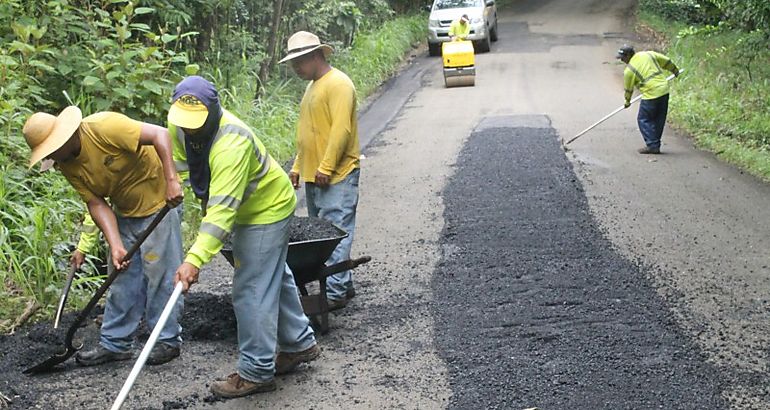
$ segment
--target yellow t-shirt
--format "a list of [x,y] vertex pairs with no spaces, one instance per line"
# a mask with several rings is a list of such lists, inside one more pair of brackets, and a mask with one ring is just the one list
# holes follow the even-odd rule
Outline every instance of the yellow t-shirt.
[[141,123],[121,114],[112,112],[103,112],[84,117],[79,128],[81,150],[77,157],[67,162],[56,165],[86,203],[95,197],[108,198],[116,212],[122,216],[131,217],[143,217],[153,214],[162,208],[165,203],[166,184],[160,159],[153,147],[140,145]]
[[359,167],[360,152],[357,125],[357,108],[355,87],[348,76],[336,68],[332,68],[328,73],[308,85],[300,105],[300,114],[297,132],[297,155],[291,171],[299,173],[304,182],[314,182],[316,170],[330,176],[332,184],[341,181],[352,171]]

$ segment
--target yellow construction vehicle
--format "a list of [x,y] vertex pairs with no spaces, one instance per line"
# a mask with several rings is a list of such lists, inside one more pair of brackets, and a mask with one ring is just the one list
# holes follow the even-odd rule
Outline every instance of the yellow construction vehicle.
[[445,87],[468,86],[473,86],[475,83],[475,58],[473,44],[471,41],[452,41],[442,43],[443,68],[445,83]]

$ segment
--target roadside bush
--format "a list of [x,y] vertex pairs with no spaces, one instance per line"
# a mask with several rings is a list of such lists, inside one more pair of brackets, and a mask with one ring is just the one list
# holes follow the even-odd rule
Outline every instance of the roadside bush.
[[710,0],[640,0],[640,8],[654,13],[664,18],[677,21],[693,24],[715,24],[719,21],[720,11],[718,7]]
[[770,56],[766,32],[758,29],[747,31],[739,29],[729,21],[723,21],[716,25],[696,26],[664,19],[648,10],[642,10],[642,20],[669,39],[668,55],[688,71],[675,82],[675,89],[672,95],[670,119],[695,138],[699,145],[716,153],[727,161],[734,163],[765,179],[770,180],[770,118],[767,114],[770,110]]

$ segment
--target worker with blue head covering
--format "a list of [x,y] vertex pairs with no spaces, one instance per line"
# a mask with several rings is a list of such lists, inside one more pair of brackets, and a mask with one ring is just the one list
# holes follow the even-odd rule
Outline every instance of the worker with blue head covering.
[[200,76],[185,77],[176,87],[168,116],[169,130],[173,143],[173,160],[182,178],[188,178],[196,196],[204,202],[204,213],[196,239],[176,273],[175,280],[184,284],[185,290],[198,281],[199,269],[221,249],[226,238],[232,236],[235,273],[233,279],[232,299],[238,326],[239,358],[236,372],[211,384],[211,391],[219,397],[229,398],[276,390],[274,375],[290,372],[300,363],[316,359],[320,354],[312,329],[303,311],[292,275],[286,268],[290,221],[296,205],[296,197],[289,178],[249,127],[234,115],[221,107],[215,86]]

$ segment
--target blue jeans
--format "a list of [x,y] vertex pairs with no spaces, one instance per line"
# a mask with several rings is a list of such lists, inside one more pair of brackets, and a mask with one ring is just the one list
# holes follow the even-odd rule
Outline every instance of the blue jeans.
[[[117,276],[110,288],[106,303],[101,330],[100,344],[108,350],[116,352],[125,352],[132,348],[135,332],[143,316],[150,330],[154,328],[174,288],[173,278],[177,269],[183,261],[183,255],[179,212],[172,210],[164,218],[135,253],[128,268]],[[132,246],[154,218],[155,214],[147,217],[135,218],[116,216],[121,239],[126,250]],[[183,308],[184,299],[180,298],[160,334],[159,341],[172,346],[179,346],[181,342],[181,327],[178,320]]]
[[[349,234],[341,241],[325,264],[330,265],[350,259],[351,248],[354,236],[360,169],[356,168],[341,181],[326,188],[321,188],[312,183],[306,183],[305,188],[308,213],[312,217],[319,217],[332,223]],[[327,299],[334,300],[345,299],[347,291],[353,287],[351,269],[327,277]]]
[[646,100],[642,98],[637,119],[639,128],[645,142],[649,148],[655,148],[659,149],[661,144],[661,139],[666,120],[668,108],[669,94],[653,99]]
[[303,311],[293,277],[286,264],[289,235],[289,217],[276,223],[264,225],[236,225],[233,230],[233,255],[235,263],[235,273],[233,281],[233,305],[237,321],[239,352],[238,372],[244,379],[256,382],[263,382],[273,379],[275,368],[274,358],[277,350],[292,353],[308,349],[316,343],[313,331]]

